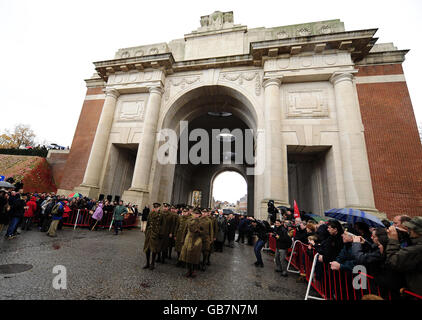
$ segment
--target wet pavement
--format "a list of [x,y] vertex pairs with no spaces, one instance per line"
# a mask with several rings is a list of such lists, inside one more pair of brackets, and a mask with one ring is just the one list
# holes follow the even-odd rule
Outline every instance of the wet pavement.
[[[96,300],[119,299],[141,300],[146,299],[183,300],[196,299],[200,300],[211,299],[292,300],[304,300],[306,289],[305,283],[296,283],[297,274],[289,273],[288,277],[284,278],[274,271],[274,259],[269,253],[263,251],[264,268],[257,268],[252,264],[256,261],[252,246],[236,243],[234,248],[225,247],[223,253],[215,252],[211,257],[211,264],[205,272],[197,271],[197,277],[193,279],[184,277],[185,269],[175,267],[175,251],[171,261],[167,260],[165,264],[157,263],[154,271],[142,269],[146,261],[143,252],[144,234],[138,229],[126,230],[117,236],[106,230],[92,231],[80,229],[65,228],[58,232],[58,238],[51,238],[38,231],[23,231],[16,239],[6,240],[2,231],[0,242],[0,299],[92,299]],[[53,268],[58,265],[66,267],[67,289],[57,290],[53,288],[53,280],[59,273],[53,273]],[[25,268],[17,266],[4,266],[9,264],[22,265],[30,265]]]

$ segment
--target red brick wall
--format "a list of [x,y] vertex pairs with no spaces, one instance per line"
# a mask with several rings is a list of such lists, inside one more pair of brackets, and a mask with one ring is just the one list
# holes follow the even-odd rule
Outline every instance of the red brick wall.
[[[415,118],[406,82],[391,82],[385,83],[357,84],[357,88],[362,118],[365,130],[365,137],[376,207],[380,211],[385,212],[390,219],[396,214],[407,214],[411,216],[422,215],[422,148]],[[370,66],[360,67],[357,76],[396,74],[404,73],[400,64],[390,65]]]
[[52,172],[54,183],[55,181],[56,186],[59,186],[64,172],[69,153],[51,153],[49,158],[48,156],[47,161],[49,164]]
[[[69,156],[64,169],[64,174],[59,187],[61,189],[66,189],[70,190],[82,183],[83,178],[87,164],[96,130],[101,113],[104,102],[104,98],[99,100],[86,100],[84,101],[73,140],[70,151]],[[87,95],[103,94],[102,88],[89,88],[87,91]]]

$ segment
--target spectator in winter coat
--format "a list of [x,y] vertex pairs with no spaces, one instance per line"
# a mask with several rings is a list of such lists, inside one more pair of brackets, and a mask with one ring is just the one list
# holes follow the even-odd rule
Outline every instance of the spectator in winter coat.
[[218,231],[216,235],[216,239],[214,244],[215,246],[215,250],[218,252],[223,252],[223,245],[225,240],[225,236],[227,231],[227,220],[225,216],[224,216],[222,212],[219,212],[219,214],[217,218]]
[[291,247],[292,240],[288,234],[288,231],[286,227],[282,225],[281,221],[278,219],[276,219],[275,224],[273,235],[276,239],[276,253],[275,257],[276,267],[276,272],[281,272],[282,277],[287,277],[286,258],[287,249]]
[[51,237],[57,237],[56,233],[57,229],[59,223],[62,218],[64,211],[64,201],[63,200],[59,201],[58,201],[52,209],[52,220],[48,232],[47,230],[47,235]]
[[22,227],[22,230],[31,230],[30,228],[32,220],[32,219],[35,215],[35,213],[37,209],[36,197],[32,196],[28,202],[26,204],[27,208],[24,214],[24,219]]
[[98,229],[98,225],[101,220],[103,217],[103,204],[104,203],[100,202],[95,210],[95,211],[92,216],[92,222],[91,220],[90,230],[94,229],[95,231]]
[[22,199],[19,193],[16,193],[13,197],[14,200],[11,204],[10,214],[11,218],[8,229],[6,233],[6,238],[9,239],[13,239],[16,235],[16,231],[19,221],[24,218],[25,209],[27,208],[25,200]]
[[244,243],[246,233],[248,229],[248,225],[246,216],[242,216],[242,217],[240,220],[238,227],[238,233],[239,231],[238,239],[235,241],[238,242]]
[[389,239],[386,251],[387,257],[387,262],[391,265],[392,269],[401,272],[405,273],[406,286],[411,291],[422,296],[422,217],[415,217],[408,221],[403,223],[404,226],[408,228],[410,235],[411,245],[405,248],[401,248],[396,228],[392,225],[387,231],[388,237]]
[[332,270],[339,270],[352,272],[355,265],[355,260],[354,256],[352,252],[352,248],[353,236],[349,233],[343,233],[342,235],[343,243],[343,247],[338,255],[335,259],[334,261],[330,262],[331,271]]
[[388,242],[387,232],[385,228],[378,228],[372,231],[372,237],[373,243],[369,252],[362,249],[362,243],[364,242],[360,236],[353,236],[352,251],[356,265],[364,265],[367,269],[367,273],[374,276],[374,282],[381,287],[391,291],[393,297],[398,297],[399,289],[404,286],[404,279],[402,274],[393,270],[386,262],[386,249]]
[[229,214],[227,224],[227,228],[226,237],[229,243],[228,247],[233,248],[234,248],[234,242],[237,225],[236,223],[236,219],[235,219],[233,214]]

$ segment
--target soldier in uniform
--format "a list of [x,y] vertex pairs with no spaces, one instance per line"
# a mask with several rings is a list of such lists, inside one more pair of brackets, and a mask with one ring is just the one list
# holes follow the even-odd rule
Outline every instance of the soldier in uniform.
[[179,260],[180,258],[180,254],[185,240],[187,224],[191,216],[190,212],[187,206],[186,208],[183,208],[182,213],[178,218],[177,222],[176,223],[174,239],[175,239],[175,249],[177,253],[177,257],[178,261],[176,265],[177,266],[179,267],[183,265],[183,262]]
[[202,209],[202,215],[200,219],[200,226],[202,230],[202,254],[203,258],[201,266],[201,270],[203,271],[207,270],[205,266],[208,259],[208,257],[211,251],[211,244],[213,240],[214,236],[212,222],[211,218],[209,216],[209,212],[207,208],[203,208],[205,209]]
[[169,228],[170,232],[169,234],[168,253],[168,257],[171,261],[172,252],[172,248],[175,247],[175,243],[176,225],[179,217],[178,214],[178,210],[176,206],[172,205],[170,210],[169,221]]
[[[161,246],[160,231],[162,223],[162,216],[160,213],[160,203],[154,203],[152,211],[148,217],[146,229],[145,234],[144,251],[146,255],[147,262],[143,269],[148,269],[153,270],[155,267],[155,261],[157,253],[159,253]],[[150,265],[150,257],[152,251],[152,262]]]
[[161,213],[163,220],[161,227],[160,233],[161,237],[160,251],[157,261],[164,264],[165,262],[165,258],[167,257],[167,253],[169,242],[169,236],[172,218],[171,217],[170,209],[171,205],[167,203],[163,203],[163,209]]
[[193,210],[192,218],[188,220],[187,224],[185,241],[181,251],[180,260],[186,263],[188,270],[186,274],[187,277],[196,277],[193,271],[194,265],[198,265],[200,263],[202,248],[202,233],[200,225],[200,221],[201,211],[197,208]]

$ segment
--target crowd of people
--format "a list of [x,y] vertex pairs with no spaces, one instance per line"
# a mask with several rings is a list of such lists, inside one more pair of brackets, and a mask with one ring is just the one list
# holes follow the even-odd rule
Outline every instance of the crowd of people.
[[116,235],[122,228],[121,222],[129,215],[138,215],[138,206],[130,203],[123,205],[123,201],[98,201],[84,197],[67,197],[63,195],[57,195],[54,193],[25,193],[21,190],[0,190],[0,232],[6,228],[5,238],[10,240],[15,238],[24,231],[28,231],[35,227],[39,231],[44,232],[51,237],[57,237],[57,230],[61,230],[63,226],[63,222],[74,209],[86,209],[91,215],[91,220],[90,230],[97,230],[99,223],[103,218],[105,213],[113,214],[113,223]]
[[[173,248],[177,255],[177,267],[187,268],[186,277],[195,277],[197,270],[205,271],[211,263],[211,255],[215,252],[223,252],[224,247],[233,248],[235,242],[252,246],[256,257],[255,266],[259,268],[264,266],[261,253],[263,248],[269,247],[269,237],[275,238],[275,271],[287,278],[286,259],[293,242],[298,240],[306,246],[308,255],[313,256],[318,253],[315,271],[316,279],[322,279],[325,268],[342,271],[351,276],[354,266],[363,265],[379,286],[391,292],[394,297],[399,295],[401,289],[405,288],[422,296],[422,217],[411,217],[404,215],[394,216],[393,221],[383,220],[384,227],[372,228],[362,222],[358,222],[353,225],[342,223],[334,219],[317,221],[301,212],[300,217],[295,217],[291,209],[273,210],[275,214],[269,216],[268,220],[260,220],[244,215],[225,214],[220,210],[215,209],[154,203],[151,210],[147,205],[140,213],[137,206],[121,201],[96,201],[83,196],[71,198],[50,193],[23,193],[22,190],[16,191],[0,190],[0,232],[6,228],[5,238],[13,239],[21,233],[34,227],[51,237],[55,237],[71,211],[78,209],[87,209],[91,215],[90,230],[97,230],[99,223],[106,213],[112,214],[115,236],[122,232],[122,221],[130,215],[139,216],[141,221],[141,231],[145,232],[144,252],[146,256],[145,269],[154,270],[156,262],[163,263],[172,258]],[[305,274],[301,273],[297,281],[306,281]]]
[[[293,241],[297,240],[306,245],[308,255],[312,258],[318,253],[315,269],[316,279],[321,281],[328,270],[342,271],[351,282],[355,266],[364,266],[367,274],[374,277],[374,284],[385,290],[390,292],[393,298],[399,297],[401,292],[405,289],[422,296],[422,217],[410,217],[406,215],[398,215],[394,217],[393,221],[383,220],[384,227],[374,228],[363,222],[357,222],[353,225],[333,219],[317,222],[309,217],[294,218],[293,212],[283,211],[282,218],[275,220],[273,236],[277,239],[276,260],[277,271],[285,271],[282,266],[285,256]],[[301,273],[297,281],[306,281],[306,275]],[[350,290],[352,286],[342,285],[343,290]]]

